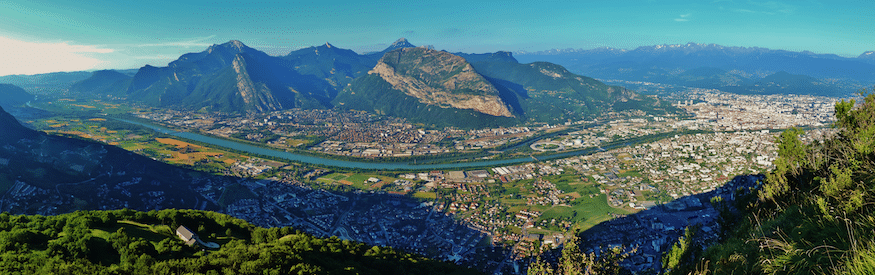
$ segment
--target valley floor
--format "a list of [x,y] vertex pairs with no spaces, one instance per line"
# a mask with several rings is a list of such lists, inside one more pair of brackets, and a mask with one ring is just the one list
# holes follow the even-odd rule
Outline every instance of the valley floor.
[[[190,208],[220,211],[262,226],[291,226],[319,236],[338,236],[371,244],[386,245],[476,267],[481,270],[512,273],[520,270],[539,243],[547,248],[560,246],[570,228],[590,229],[593,244],[608,245],[635,239],[640,251],[628,263],[637,268],[652,267],[659,255],[689,224],[713,224],[716,215],[708,200],[715,195],[723,196],[735,183],[734,176],[759,173],[773,168],[775,123],[757,124],[742,110],[727,113],[718,108],[728,103],[725,95],[696,95],[697,104],[685,104],[696,117],[692,119],[659,118],[653,117],[608,121],[594,127],[564,132],[534,143],[562,145],[552,149],[594,146],[619,139],[683,129],[711,131],[644,142],[589,155],[473,170],[446,170],[399,172],[333,170],[254,157],[170,138],[107,120],[96,114],[89,116],[74,115],[97,107],[107,110],[111,105],[99,102],[60,101],[53,103],[55,110],[68,110],[67,114],[24,120],[33,127],[49,132],[79,136],[114,145],[160,160],[196,169],[187,188],[198,195],[191,198],[175,198],[172,190],[137,189],[147,183],[131,182],[111,186],[97,184],[100,179],[76,183],[81,186],[96,184],[100,200],[72,196],[65,185],[49,188],[0,177],[0,186],[4,193],[0,211],[54,215],[72,205],[82,209],[114,209],[132,207],[131,200],[143,210],[164,208],[168,200],[183,202]],[[467,131],[436,131],[416,129],[390,120],[373,128],[346,128],[367,138],[360,141],[340,141],[345,134],[324,138],[313,134],[322,130],[266,131],[287,123],[277,117],[220,120],[167,111],[143,116],[157,121],[264,143],[268,146],[293,147],[310,145],[321,149],[353,144],[348,150],[369,151],[380,154],[406,154],[405,149],[372,147],[409,138],[411,147],[430,151],[481,150],[527,137],[531,133],[551,130],[526,127]],[[295,129],[321,129],[332,124],[334,114],[310,113],[311,126]],[[810,140],[830,135],[828,130],[817,130],[804,137]],[[796,112],[815,105],[801,98]],[[119,106],[120,113],[144,113]],[[716,119],[709,118],[711,112],[722,112]],[[823,125],[824,121],[810,121],[810,126]],[[362,122],[374,119],[369,116],[360,116]],[[783,115],[784,107],[771,110]],[[303,114],[286,115],[290,117],[309,117]],[[751,106],[760,115],[763,108]],[[409,149],[412,156],[419,149]],[[736,126],[724,128],[730,122]]]

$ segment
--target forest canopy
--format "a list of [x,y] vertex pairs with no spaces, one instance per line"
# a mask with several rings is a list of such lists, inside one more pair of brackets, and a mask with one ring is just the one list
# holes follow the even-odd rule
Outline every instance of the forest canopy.
[[[263,228],[252,225],[243,220],[215,212],[171,209],[145,212],[124,209],[109,211],[82,211],[54,216],[0,214],[0,273],[7,274],[325,274],[476,274],[478,272],[449,263],[433,260],[419,255],[401,252],[388,247],[372,246],[335,237],[318,238],[287,227]],[[214,242],[222,245],[217,250],[197,245],[187,246],[174,232],[181,224],[191,229],[205,242]]]

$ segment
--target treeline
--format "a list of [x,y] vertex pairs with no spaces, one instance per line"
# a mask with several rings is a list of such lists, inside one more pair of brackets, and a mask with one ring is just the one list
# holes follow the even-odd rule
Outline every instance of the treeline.
[[720,242],[703,250],[699,247],[686,247],[687,253],[674,252],[684,256],[666,266],[671,274],[875,274],[875,167],[875,95],[862,93],[865,101],[858,105],[854,100],[837,102],[835,107],[837,135],[825,141],[805,145],[798,137],[805,133],[797,128],[784,131],[776,140],[779,156],[774,162],[776,167],[752,194],[736,200],[736,208],[743,210],[735,216],[722,219],[726,230]]
[[[477,272],[448,263],[429,259],[418,255],[400,252],[390,248],[331,238],[317,238],[288,227],[274,228],[260,228],[233,217],[213,212],[189,210],[167,210],[143,212],[124,209],[111,211],[82,211],[54,216],[0,214],[0,273],[5,274],[407,274],[476,274]],[[186,245],[175,234],[175,229],[181,224],[195,231],[206,242],[221,243],[220,249],[208,250]]]
[[527,271],[527,275],[573,275],[596,274],[614,275],[619,274],[629,274],[629,271],[619,265],[637,249],[634,249],[630,252],[624,252],[624,247],[620,246],[612,248],[603,248],[598,251],[585,252],[581,250],[581,240],[578,238],[579,232],[575,232],[563,246],[561,253],[557,258],[555,263],[551,263],[543,259],[539,256],[533,259]]

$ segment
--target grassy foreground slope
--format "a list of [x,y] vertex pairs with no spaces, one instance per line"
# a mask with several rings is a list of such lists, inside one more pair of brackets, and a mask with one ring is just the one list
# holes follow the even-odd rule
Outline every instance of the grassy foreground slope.
[[[213,212],[189,210],[168,210],[141,212],[125,209],[110,211],[82,211],[54,216],[0,214],[0,274],[314,274],[476,274],[476,272],[448,263],[433,260],[385,247],[372,246],[336,238],[317,238],[289,228],[259,228],[239,219]],[[181,224],[198,233],[204,242],[214,242],[221,245],[220,249],[208,250],[187,246],[175,234],[175,230]]]

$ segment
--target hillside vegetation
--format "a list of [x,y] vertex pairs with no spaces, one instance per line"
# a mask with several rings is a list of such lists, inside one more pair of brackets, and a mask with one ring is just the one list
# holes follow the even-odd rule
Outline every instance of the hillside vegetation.
[[[475,274],[475,272],[458,266],[387,248],[333,238],[316,238],[288,227],[267,229],[254,226],[242,220],[214,212],[187,210],[168,210],[141,212],[125,209],[112,211],[82,211],[54,216],[0,214],[0,273],[5,274],[321,274]],[[181,224],[196,232],[204,242],[214,242],[221,245],[220,249],[209,250],[188,246],[174,233]]]
[[838,135],[821,143],[803,144],[798,138],[803,132],[797,129],[786,130],[778,138],[779,156],[775,161],[776,168],[766,178],[759,189],[745,199],[737,200],[741,215],[723,220],[732,231],[726,232],[723,241],[704,250],[691,246],[677,246],[685,249],[671,253],[676,259],[665,259],[669,266],[663,266],[676,274],[875,274],[875,166],[875,95],[862,93],[865,102],[841,101],[835,105]]
[[17,86],[10,84],[0,84],[0,106],[7,109],[16,106],[22,105],[28,101],[33,100],[34,96],[28,93],[23,89]]

